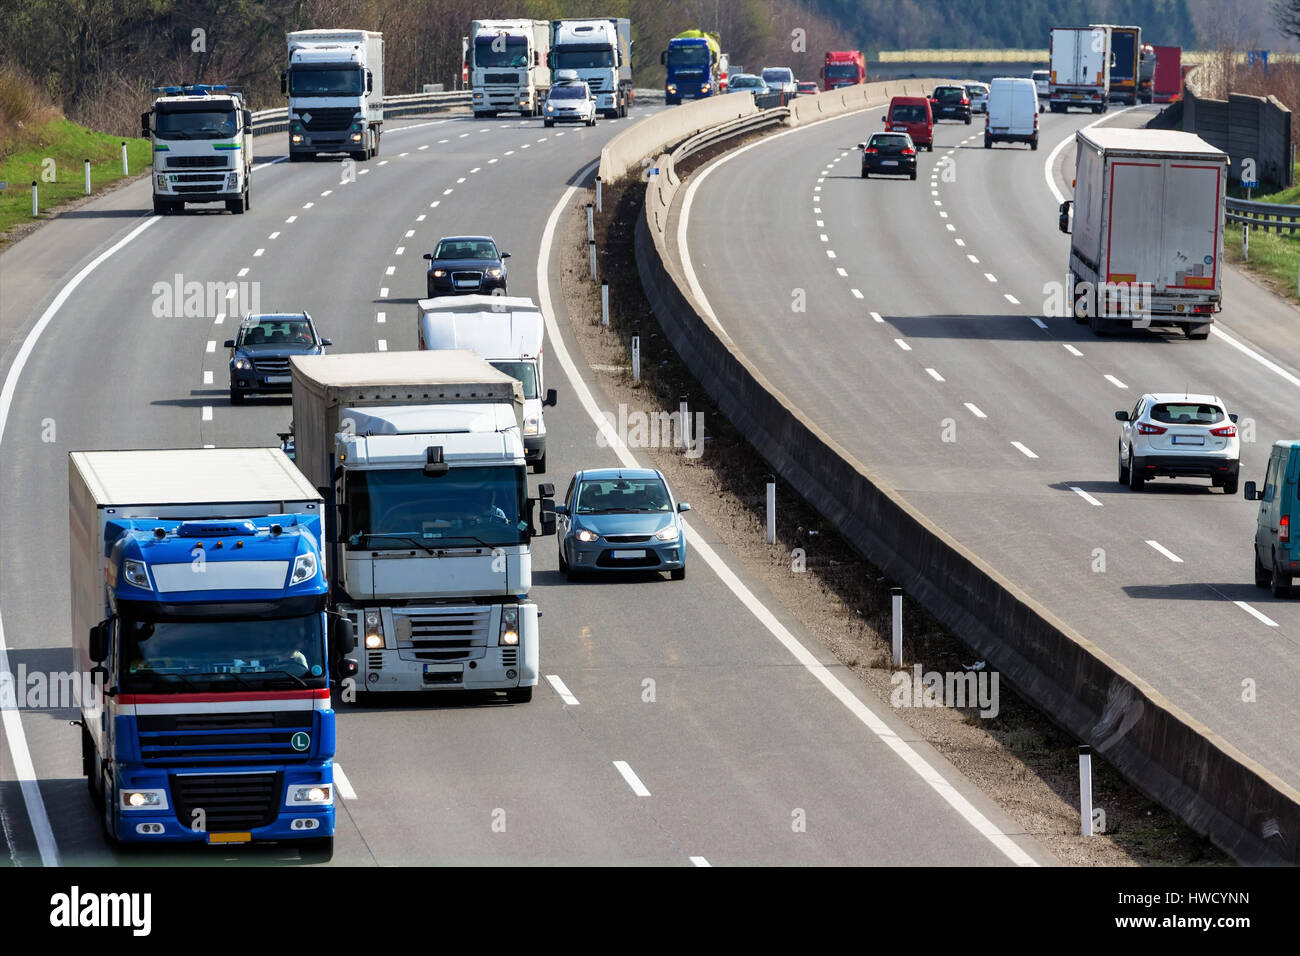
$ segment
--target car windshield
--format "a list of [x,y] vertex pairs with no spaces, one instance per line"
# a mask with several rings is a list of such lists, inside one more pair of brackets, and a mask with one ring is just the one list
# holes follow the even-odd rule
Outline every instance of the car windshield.
[[527,43],[524,37],[500,36],[476,36],[474,47],[474,65],[481,68],[523,68],[528,66],[528,52]]
[[372,550],[478,546],[495,547],[525,543],[529,525],[526,519],[526,480],[523,466],[456,466],[437,478],[424,475],[422,467],[348,472],[346,482],[347,543],[350,549]]
[[669,496],[662,480],[656,477],[641,479],[629,479],[621,478],[583,481],[578,489],[575,508],[576,514],[592,514],[657,513],[671,511]]
[[122,691],[165,692],[223,689],[242,690],[289,686],[325,687],[327,678],[322,620],[318,613],[286,615],[268,602],[257,602],[257,608],[228,605],[214,606],[206,614],[201,606],[186,606],[184,617],[168,619],[134,602],[119,617]]
[[748,76],[735,79],[732,83],[733,88],[766,88],[766,84],[761,78],[754,76]]
[[557,100],[561,99],[580,100],[587,98],[587,91],[584,86],[573,84],[575,85],[565,85],[553,87],[548,98]]
[[1224,414],[1222,410],[1213,405],[1196,403],[1156,403],[1151,409],[1149,416],[1153,421],[1171,424],[1213,425],[1223,420]]
[[439,242],[433,258],[443,260],[496,260],[500,258],[497,248],[493,242],[488,240],[461,240],[444,240]]
[[215,139],[232,137],[238,129],[235,111],[228,109],[180,110],[160,107],[155,111],[154,130],[156,138],[165,140],[172,139]]
[[793,75],[789,70],[777,69],[763,70],[762,79],[769,84],[784,84],[793,82]]
[[896,134],[892,135],[888,134],[874,134],[869,143],[869,147],[878,149],[882,148],[897,149],[905,148],[908,144],[908,140],[906,136]]
[[241,328],[237,345],[243,348],[253,349],[292,346],[314,345],[316,341],[311,325],[306,319],[300,318],[276,319],[264,318],[256,322],[244,324]]
[[971,85],[966,88],[968,95],[973,96],[983,96],[988,94],[988,88],[981,85]]
[[523,399],[534,399],[538,397],[538,390],[536,374],[536,367],[532,362],[520,361],[496,361],[489,363],[499,370],[521,382],[523,389]]
[[364,80],[363,71],[358,67],[343,67],[315,68],[307,66],[293,66],[290,71],[290,96],[359,96],[364,90]]
[[891,117],[891,122],[908,123],[923,123],[926,119],[924,108],[918,105],[901,105],[894,108]]

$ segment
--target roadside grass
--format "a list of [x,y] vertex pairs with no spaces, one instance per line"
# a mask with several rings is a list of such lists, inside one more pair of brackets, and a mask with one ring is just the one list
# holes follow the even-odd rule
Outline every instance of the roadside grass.
[[1261,279],[1277,294],[1292,303],[1300,303],[1300,297],[1297,293],[1297,280],[1300,273],[1300,238],[1294,238],[1295,234],[1281,234],[1252,230],[1249,239],[1249,259],[1244,261],[1242,256],[1240,224],[1232,223],[1225,239],[1225,249],[1229,262]]
[[[21,225],[32,222],[32,182],[37,182],[39,219],[48,219],[52,210],[69,201],[84,196],[84,160],[90,159],[92,193],[123,178],[121,155],[122,138],[95,131],[59,117],[20,127],[15,138],[0,147],[0,179],[8,184],[0,194],[0,246],[12,240],[12,232]],[[127,139],[128,169],[133,174],[145,172],[152,158],[150,141],[138,138]]]
[[[1250,201],[1277,204],[1295,204],[1300,203],[1300,163],[1296,163],[1292,178],[1295,185],[1270,193],[1262,193],[1254,189],[1249,197]],[[1237,183],[1229,183],[1227,190],[1227,195],[1232,198],[1247,199],[1246,191]]]

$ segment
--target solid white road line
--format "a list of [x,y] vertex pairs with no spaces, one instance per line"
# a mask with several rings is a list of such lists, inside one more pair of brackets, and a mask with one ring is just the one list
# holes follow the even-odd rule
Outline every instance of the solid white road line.
[[967,401],[964,405],[975,417],[982,419],[987,418],[987,415],[975,405]]
[[617,760],[612,762],[620,774],[632,789],[635,795],[642,797],[647,797],[651,795],[649,791],[642,782],[626,761]]
[[1294,375],[1267,358],[1248,347],[1230,335],[1218,328],[1217,324],[1211,327],[1211,333],[1222,339],[1231,346],[1278,375],[1291,384],[1300,387],[1300,377]]
[[1070,486],[1071,490],[1080,496],[1091,505],[1101,507],[1102,503],[1079,487],[1074,486]]
[[[687,542],[754,617],[792,656],[959,815],[1017,866],[1039,865],[1005,833],[1001,831],[911,746],[850,690],[795,637],[747,587],[699,534],[686,525]],[[547,328],[547,337],[578,399],[625,468],[640,466],[599,408],[581,376],[561,336],[554,314],[549,283],[549,265],[557,223],[579,187],[570,185],[553,208],[543,233],[537,268],[537,283],[539,303]],[[709,172],[752,147],[819,124],[812,124],[759,140],[726,154],[725,158],[692,177],[694,187],[704,180]],[[679,248],[685,262],[690,261],[683,226],[679,226]],[[598,166],[598,161],[588,165],[576,176],[579,183]],[[710,305],[701,292],[698,302],[707,314],[712,314]],[[683,218],[693,193],[690,186],[683,202]],[[880,322],[877,312],[871,315]]]
[[1012,441],[1011,444],[1018,450],[1027,457],[1032,459],[1036,459],[1040,456],[1038,456],[1023,444],[1017,441]]
[[[1052,172],[1053,164],[1057,156],[1067,145],[1075,142],[1075,135],[1072,133],[1060,141],[1047,157],[1044,163],[1044,173],[1046,182],[1057,203],[1061,203],[1065,197],[1056,185]],[[1132,106],[1117,111],[1105,113],[1081,129],[1089,129],[1111,118],[1121,115],[1138,107]]]
[[333,768],[333,772],[334,782],[338,793],[344,800],[353,801],[357,800],[357,795],[341,765],[335,761]]
[[1246,602],[1242,601],[1233,601],[1236,605],[1247,612],[1266,625],[1272,627],[1278,627],[1277,623],[1262,613]]
[[1158,541],[1152,540],[1146,540],[1146,543],[1155,550],[1170,560],[1175,563],[1183,563],[1183,559],[1178,556],[1163,546]]
[[547,680],[566,705],[571,706],[575,706],[579,705],[579,701],[570,691],[558,675],[546,675]]
[[927,367],[925,370],[936,382],[944,382],[945,380],[942,375],[932,368]]
[[1115,386],[1121,389],[1127,389],[1127,385],[1112,374],[1106,374],[1104,377]]

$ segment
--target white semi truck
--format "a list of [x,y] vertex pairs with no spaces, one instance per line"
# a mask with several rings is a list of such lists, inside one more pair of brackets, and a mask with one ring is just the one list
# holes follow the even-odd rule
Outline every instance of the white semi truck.
[[1124,327],[1178,326],[1192,339],[1207,339],[1215,312],[1221,309],[1225,191],[1229,166],[1228,155],[1190,132],[1097,127],[1076,131],[1075,199],[1060,204],[1059,228],[1071,234],[1069,265],[1075,320],[1088,323],[1096,334],[1108,334]]
[[596,108],[609,118],[626,117],[633,102],[631,51],[632,45],[630,20],[623,18],[556,20],[552,22],[551,65],[554,71],[575,70],[580,80],[585,81],[597,101]]
[[[466,690],[503,691],[512,702],[530,701],[539,675],[539,611],[529,598],[535,499],[528,496],[524,450],[520,432],[523,402],[521,383],[467,350],[301,355],[292,360],[295,463],[326,498],[334,606],[353,621],[358,631],[358,692]],[[539,487],[542,535],[555,534],[553,485]]]
[[1071,106],[1088,108],[1097,114],[1107,111],[1110,87],[1110,69],[1112,61],[1112,41],[1111,28],[1103,25],[1053,28],[1050,34],[1050,61],[1049,104],[1052,112],[1064,112]]
[[183,210],[185,203],[224,202],[228,210],[238,215],[250,208],[250,183],[253,158],[251,112],[244,108],[242,94],[223,85],[186,85],[154,88],[160,95],[153,102],[150,110],[141,114],[141,134],[153,143],[153,211],[159,215]]
[[369,31],[312,29],[287,34],[288,67],[281,75],[281,90],[289,96],[289,161],[300,161],[322,153],[346,152],[358,162],[378,155],[383,123],[384,71],[384,47],[382,33]]
[[471,22],[468,41],[473,113],[475,117],[489,117],[501,112],[517,112],[524,116],[539,116],[551,84],[551,74],[548,64],[550,48],[550,24],[548,20],[475,20]]
[[417,303],[418,319],[418,343],[420,349],[470,349],[485,359],[494,367],[519,380],[523,389],[523,438],[526,458],[537,475],[545,473],[547,460],[544,406],[555,406],[557,399],[556,389],[545,388],[543,358],[544,320],[531,298],[475,295],[471,296],[447,296],[421,300]]

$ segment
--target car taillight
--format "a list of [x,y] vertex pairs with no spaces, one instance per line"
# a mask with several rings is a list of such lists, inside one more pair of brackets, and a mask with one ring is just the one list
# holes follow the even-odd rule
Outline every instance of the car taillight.
[[1231,424],[1210,430],[1210,433],[1215,436],[1222,437],[1236,437],[1236,431],[1235,424]]
[[901,151],[903,155],[915,155],[915,150],[911,148],[905,148]]
[[970,102],[968,98],[963,97],[961,101],[961,105],[965,106],[970,104]]
[[1137,430],[1139,434],[1148,435],[1159,435],[1164,433],[1168,430],[1164,427],[1147,423],[1138,423]]
[[1282,515],[1279,520],[1278,537],[1279,543],[1289,543],[1289,515]]
[[874,154],[879,153],[877,149],[873,147],[867,147],[863,152],[870,154]]

